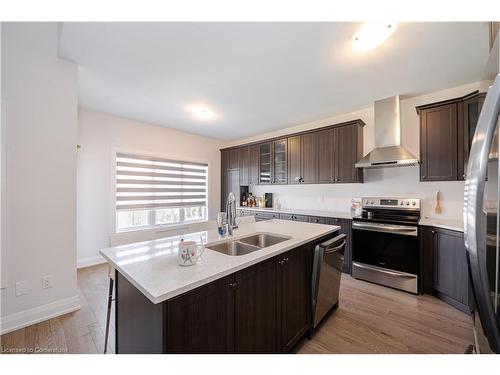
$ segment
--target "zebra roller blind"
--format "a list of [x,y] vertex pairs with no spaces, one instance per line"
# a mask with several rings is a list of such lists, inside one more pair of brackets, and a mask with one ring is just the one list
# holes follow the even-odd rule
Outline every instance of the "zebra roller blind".
[[186,207],[198,207],[207,205],[207,194],[208,164],[196,163],[123,153],[117,153],[116,158],[116,211]]

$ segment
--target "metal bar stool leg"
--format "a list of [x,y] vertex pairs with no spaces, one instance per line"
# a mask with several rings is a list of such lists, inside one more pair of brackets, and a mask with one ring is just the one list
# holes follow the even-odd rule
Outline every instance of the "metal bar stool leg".
[[110,266],[109,279],[109,289],[108,296],[107,315],[106,322],[105,335],[104,350],[104,354],[108,353],[107,352],[108,341],[109,331],[110,320],[111,310],[113,298],[114,276],[114,268],[113,270]]

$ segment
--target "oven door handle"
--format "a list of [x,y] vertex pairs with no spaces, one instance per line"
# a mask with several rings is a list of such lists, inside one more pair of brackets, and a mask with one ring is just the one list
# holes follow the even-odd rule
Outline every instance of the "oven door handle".
[[415,278],[415,275],[411,274],[403,273],[392,271],[387,270],[379,267],[372,267],[356,262],[351,263],[356,267],[373,271],[373,270],[393,276],[407,278]]
[[352,228],[354,229],[380,232],[413,236],[418,236],[418,227],[411,226],[393,225],[384,224],[378,223],[352,222]]

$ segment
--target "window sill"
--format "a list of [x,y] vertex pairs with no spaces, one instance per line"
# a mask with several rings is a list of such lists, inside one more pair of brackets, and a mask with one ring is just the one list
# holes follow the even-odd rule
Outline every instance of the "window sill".
[[163,225],[145,226],[140,227],[136,228],[124,229],[115,231],[114,235],[117,235],[129,233],[151,232],[158,233],[167,232],[173,230],[185,228],[189,227],[191,224],[207,222],[210,220],[204,219],[202,220],[197,220],[187,221],[182,223],[168,224]]

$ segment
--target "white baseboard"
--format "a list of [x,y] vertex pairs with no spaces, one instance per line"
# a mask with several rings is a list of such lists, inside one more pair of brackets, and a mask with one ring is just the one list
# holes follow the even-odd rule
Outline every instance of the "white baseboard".
[[74,296],[55,301],[54,302],[18,312],[1,318],[0,321],[0,334],[5,334],[49,319],[75,311],[80,309],[80,303],[78,295],[74,295]]
[[106,263],[106,261],[101,255],[97,255],[97,256],[83,258],[77,259],[77,269],[93,266],[94,265]]

